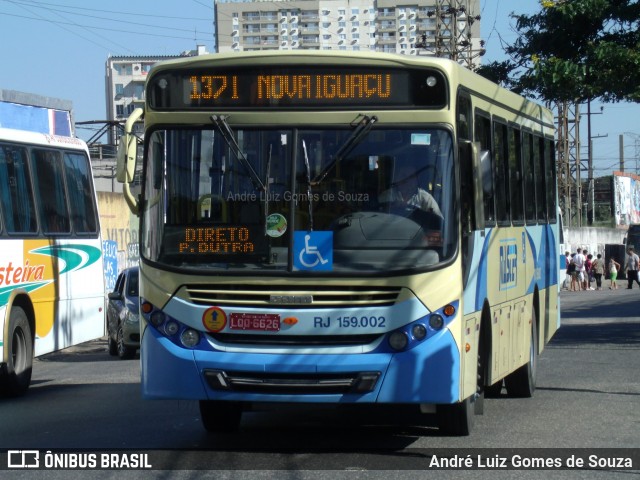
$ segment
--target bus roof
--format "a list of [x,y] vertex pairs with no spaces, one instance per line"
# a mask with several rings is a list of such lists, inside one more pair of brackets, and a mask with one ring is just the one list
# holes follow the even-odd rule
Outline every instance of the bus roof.
[[7,128],[0,128],[0,140],[43,146],[52,146],[73,149],[87,150],[87,146],[84,141],[75,137],[62,136]]

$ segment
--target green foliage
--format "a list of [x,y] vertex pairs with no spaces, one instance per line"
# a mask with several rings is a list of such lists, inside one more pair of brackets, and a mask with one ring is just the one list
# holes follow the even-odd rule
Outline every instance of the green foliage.
[[640,0],[542,0],[541,11],[533,15],[520,15],[512,14],[519,37],[514,44],[504,49],[511,59],[505,62],[494,62],[479,69],[479,73],[523,94],[537,96],[546,101],[581,101],[598,98],[606,102],[626,100],[640,103]]

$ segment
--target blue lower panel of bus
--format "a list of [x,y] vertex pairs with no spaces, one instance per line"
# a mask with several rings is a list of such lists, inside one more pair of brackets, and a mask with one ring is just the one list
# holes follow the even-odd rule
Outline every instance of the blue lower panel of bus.
[[[415,348],[399,353],[323,354],[291,354],[239,353],[193,350],[182,348],[161,336],[152,328],[146,328],[141,347],[143,395],[148,398],[212,399],[219,400],[257,402],[369,403],[451,403],[459,400],[460,384],[460,357],[452,336],[447,328]],[[259,378],[295,379],[324,378],[379,374],[368,391],[323,392],[307,391],[299,392],[271,391],[245,384],[242,389],[214,389],[205,376],[206,372],[233,377],[238,374],[245,380]]]

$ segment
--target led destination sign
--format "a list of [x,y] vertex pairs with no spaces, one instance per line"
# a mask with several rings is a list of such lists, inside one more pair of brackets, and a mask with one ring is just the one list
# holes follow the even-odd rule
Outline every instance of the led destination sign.
[[292,66],[252,69],[189,69],[159,72],[150,80],[148,96],[150,107],[157,110],[194,109],[208,109],[224,107],[247,107],[286,108],[302,106],[311,107],[346,107],[350,106],[401,107],[419,106],[432,108],[445,106],[447,102],[445,79],[442,74],[434,70],[417,70],[350,67],[328,67]]
[[[310,99],[320,101],[326,100],[375,98],[381,101],[385,101],[391,97],[391,74],[369,74],[323,75],[256,75],[255,81],[257,101],[289,99],[294,102]],[[190,101],[215,101],[221,98],[225,98],[231,101],[240,100],[238,84],[238,75],[195,75],[190,77],[191,91],[189,97]]]
[[245,227],[229,226],[223,227],[190,227],[184,228],[183,234],[177,245],[177,252],[181,254],[249,254],[254,253],[256,246],[249,229]]

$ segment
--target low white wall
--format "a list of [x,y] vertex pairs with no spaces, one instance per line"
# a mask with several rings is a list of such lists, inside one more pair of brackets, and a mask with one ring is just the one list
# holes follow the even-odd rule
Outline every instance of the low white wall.
[[609,228],[591,227],[584,227],[580,228],[574,227],[564,228],[564,243],[561,243],[560,253],[562,254],[567,250],[573,253],[579,248],[586,248],[589,253],[599,253],[604,254],[605,248],[605,244],[623,244],[626,234],[626,230]]

